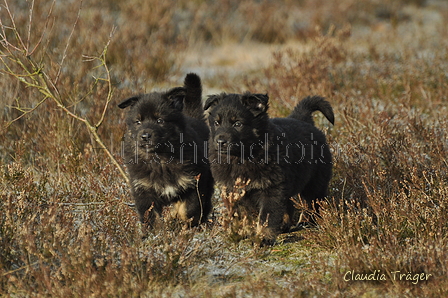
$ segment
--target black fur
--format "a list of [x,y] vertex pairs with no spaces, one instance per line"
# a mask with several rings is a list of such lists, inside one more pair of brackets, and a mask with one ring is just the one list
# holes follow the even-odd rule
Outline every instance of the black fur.
[[209,136],[209,131],[204,119],[201,98],[201,80],[196,74],[188,74],[185,79],[184,86],[174,88],[166,92],[154,92],[129,98],[117,105],[122,109],[130,107],[126,121],[128,130],[125,135],[124,150],[124,156],[131,182],[132,192],[141,221],[150,226],[154,223],[155,216],[160,215],[164,206],[176,203],[180,217],[185,220],[191,218],[193,226],[205,221],[212,207],[211,198],[213,191],[213,179],[210,171],[210,167],[204,153],[204,145]]
[[268,224],[264,235],[265,241],[272,242],[278,233],[289,229],[294,209],[291,198],[299,194],[312,206],[314,200],[324,198],[327,194],[327,189],[332,173],[332,158],[323,133],[314,126],[311,114],[317,110],[321,111],[331,123],[334,123],[334,115],[330,104],[319,96],[304,98],[295,108],[289,117],[269,119],[267,112],[268,108],[268,95],[247,93],[241,94],[223,94],[209,96],[204,107],[208,112],[208,120],[211,131],[209,143],[209,160],[215,181],[229,189],[233,189],[236,180],[250,181],[246,188],[246,193],[240,201],[242,206],[257,210],[260,225]]

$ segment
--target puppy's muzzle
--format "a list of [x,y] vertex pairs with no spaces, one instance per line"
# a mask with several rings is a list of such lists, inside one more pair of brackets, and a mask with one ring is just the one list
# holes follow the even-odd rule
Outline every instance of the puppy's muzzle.
[[227,146],[227,140],[223,139],[217,139],[216,142],[218,147],[222,148]]
[[227,136],[223,134],[219,134],[214,138],[216,150],[222,152],[222,153],[226,153],[231,146],[231,142],[229,140],[229,136]]
[[152,134],[147,132],[143,132],[145,133],[141,134],[140,146],[145,148],[148,149],[150,147],[152,147]]
[[141,136],[142,141],[145,142],[149,142],[151,139],[151,134],[149,133],[143,133]]

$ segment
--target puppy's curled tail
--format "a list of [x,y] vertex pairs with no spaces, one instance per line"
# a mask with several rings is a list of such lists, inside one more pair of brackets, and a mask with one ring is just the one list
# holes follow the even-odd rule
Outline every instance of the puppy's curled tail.
[[202,90],[201,79],[196,73],[190,73],[185,76],[184,82],[184,87],[186,91],[186,94],[184,102],[184,107],[183,112],[190,117],[195,118],[200,120],[204,120],[204,113],[202,105]]
[[318,111],[322,112],[327,119],[334,125],[334,117],[333,110],[329,102],[322,97],[318,96],[309,96],[301,100],[298,105],[293,110],[289,117],[293,118],[310,123],[310,124],[314,125],[314,121],[312,115],[313,111]]

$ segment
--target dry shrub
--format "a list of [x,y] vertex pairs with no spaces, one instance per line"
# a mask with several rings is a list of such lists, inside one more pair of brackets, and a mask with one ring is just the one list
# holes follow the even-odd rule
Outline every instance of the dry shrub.
[[[167,222],[142,242],[138,221],[134,212],[118,198],[124,195],[122,191],[124,185],[98,183],[89,185],[92,195],[100,196],[107,193],[109,200],[102,198],[79,198],[78,195],[87,195],[88,189],[83,190],[78,194],[75,189],[95,182],[91,175],[82,172],[82,183],[75,185],[70,193],[61,188],[65,183],[54,181],[52,177],[40,177],[30,168],[23,168],[18,162],[1,168],[2,182],[0,186],[2,197],[1,203],[0,230],[0,273],[2,277],[0,285],[0,293],[21,293],[25,295],[36,294],[60,297],[117,295],[118,289],[123,296],[139,296],[142,292],[163,291],[159,284],[185,283],[191,276],[201,277],[197,268],[214,255],[221,245],[207,239],[199,234],[197,229],[187,229],[183,226]],[[103,169],[100,179],[113,174],[113,170]],[[109,182],[115,178],[108,177]]]
[[297,33],[295,29],[296,24],[294,18],[298,13],[295,7],[286,1],[285,2],[267,1],[253,2],[255,1],[244,1],[241,5],[241,10],[242,18],[247,21],[248,28],[247,39],[257,41],[269,43],[283,43],[296,37]]
[[[143,1],[119,2],[116,14],[119,12],[116,25],[118,28],[111,46],[112,47],[111,54],[108,61],[110,65],[117,68],[115,73],[118,80],[128,85],[135,86],[140,89],[141,87],[149,88],[148,81],[153,80],[159,82],[165,80],[169,75],[177,70],[177,66],[183,57],[182,52],[186,45],[187,40],[187,36],[180,32],[176,22],[172,21],[176,19],[177,1],[162,1],[154,0],[152,1]],[[126,73],[127,77],[123,77],[122,73]]]
[[[445,281],[441,277],[446,274],[445,264],[448,260],[441,256],[446,253],[448,227],[443,215],[447,210],[447,195],[448,185],[445,153],[446,147],[446,120],[423,120],[420,114],[408,109],[382,111],[378,112],[370,108],[357,108],[363,117],[363,121],[349,110],[345,112],[347,127],[350,133],[335,160],[335,175],[332,185],[332,195],[340,200],[324,204],[321,231],[311,237],[326,247],[336,248],[341,261],[341,267],[347,270],[356,270],[360,272],[372,272],[379,269],[391,279],[390,272],[396,271],[418,273],[425,272],[433,275],[433,282],[442,289]],[[399,287],[413,284],[398,282]],[[342,275],[334,273],[342,284]],[[430,289],[425,287],[423,293]]]
[[308,95],[316,95],[329,96],[337,88],[338,80],[336,70],[337,65],[345,61],[346,57],[346,50],[344,46],[344,39],[350,34],[350,27],[344,29],[335,31],[334,27],[326,34],[321,34],[313,39],[306,48],[300,49],[289,48],[285,50],[274,52],[273,57],[273,63],[264,72],[264,77],[260,79],[249,80],[246,84],[251,89],[258,90],[258,92],[267,92],[271,99],[271,116],[286,116],[302,98]]
[[382,21],[387,21],[396,26],[401,23],[404,23],[410,20],[411,16],[406,12],[405,8],[411,5],[421,6],[425,5],[426,0],[410,0],[388,1],[365,0],[361,1],[345,0],[341,1],[331,0],[319,0],[315,1],[311,0],[307,0],[302,4],[305,9],[309,10],[308,17],[311,29],[318,26],[326,30],[333,26],[342,27],[347,23],[359,26],[375,26]]
[[[335,249],[338,261],[338,268],[333,272],[334,282],[343,285],[348,285],[343,280],[343,273],[350,270],[360,273],[371,273],[378,269],[387,276],[388,283],[394,283],[398,289],[409,288],[415,293],[426,294],[446,288],[446,261],[447,245],[446,237],[448,226],[443,218],[447,211],[447,182],[437,174],[430,178],[414,176],[412,181],[408,181],[406,186],[390,188],[386,187],[376,189],[368,192],[365,207],[355,200],[348,199],[344,201],[323,203],[323,218],[320,222],[320,230],[309,234],[309,238],[326,247]],[[431,274],[429,283],[419,282],[419,288],[407,281],[394,280],[391,273],[396,271],[405,274],[409,272],[413,275],[422,273]]]
[[[229,239],[233,242],[238,242],[247,238],[252,238],[256,237],[256,221],[253,220],[258,216],[255,214],[248,214],[247,210],[244,209],[240,202],[241,198],[245,195],[246,187],[251,181],[243,181],[238,178],[232,190],[228,190],[224,186],[221,190],[221,196],[223,207],[223,213],[221,216],[222,225],[226,232]],[[261,238],[257,240],[261,241]]]
[[189,36],[193,44],[207,42],[213,44],[222,44],[228,42],[232,42],[253,41],[265,43],[283,43],[290,39],[294,39],[299,35],[300,29],[298,25],[300,13],[300,11],[291,1],[253,1],[249,0],[241,1],[235,1],[229,0],[220,2],[210,1],[203,1],[199,6],[194,2],[189,2],[186,6],[187,12],[182,15],[188,15],[191,22]]

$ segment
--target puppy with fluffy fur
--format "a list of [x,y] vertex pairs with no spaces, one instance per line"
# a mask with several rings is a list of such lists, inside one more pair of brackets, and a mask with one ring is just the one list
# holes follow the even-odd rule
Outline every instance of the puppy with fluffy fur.
[[213,179],[210,171],[210,167],[204,153],[204,146],[209,136],[209,130],[204,119],[201,97],[202,93],[201,81],[198,75],[190,73],[185,77],[184,86],[171,89],[165,92],[154,92],[129,98],[121,102],[118,106],[122,109],[129,107],[126,121],[127,125],[127,131],[124,138],[124,156],[131,183],[132,193],[141,222],[149,226],[153,225],[156,216],[161,214],[163,207],[175,203],[179,217],[184,220],[190,220],[193,226],[205,221],[212,207],[211,198],[213,191]]
[[268,95],[247,93],[241,94],[223,94],[209,96],[203,108],[208,111],[208,122],[211,132],[209,142],[209,160],[215,181],[228,189],[232,189],[237,179],[247,182],[245,194],[238,203],[246,209],[255,210],[258,215],[259,227],[266,227],[262,233],[265,244],[272,244],[278,234],[289,229],[294,209],[291,198],[299,194],[311,205],[315,200],[324,198],[327,194],[328,185],[332,175],[332,158],[323,133],[314,126],[312,112],[320,110],[333,125],[334,115],[330,104],[322,98],[317,96],[305,98],[299,103],[288,117],[270,119],[268,115]]

